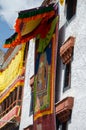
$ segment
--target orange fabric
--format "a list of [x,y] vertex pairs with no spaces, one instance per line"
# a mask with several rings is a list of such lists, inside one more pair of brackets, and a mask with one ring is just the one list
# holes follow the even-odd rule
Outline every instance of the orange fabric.
[[[7,48],[12,47],[13,47],[22,43],[27,42],[38,35],[39,34],[41,38],[45,38],[47,34],[50,29],[51,25],[51,21],[49,21],[51,17],[52,19],[53,15],[52,13],[51,15],[47,17],[43,19],[37,28],[36,28],[31,32],[30,33],[23,36],[22,37],[20,33],[19,32],[17,37],[12,43],[8,44],[6,44],[5,43],[4,48],[7,47],[5,48],[9,47]],[[49,15],[49,13],[47,14]]]
[[21,24],[29,21],[34,20],[41,18],[45,18],[46,16],[46,20],[47,19],[55,14],[54,10],[53,12],[52,10],[51,12],[42,14],[38,14],[38,15],[27,18],[19,19],[16,20],[16,24],[14,25],[16,32],[18,32],[20,35],[21,31],[20,26]]

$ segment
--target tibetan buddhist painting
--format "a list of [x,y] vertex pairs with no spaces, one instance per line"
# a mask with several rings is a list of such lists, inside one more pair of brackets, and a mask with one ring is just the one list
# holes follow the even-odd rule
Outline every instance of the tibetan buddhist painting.
[[41,48],[39,43],[36,44],[36,48],[35,57],[36,55],[35,62],[35,73],[34,90],[34,120],[36,120],[36,119],[45,115],[48,115],[53,113],[53,105],[51,104],[54,104],[54,83],[55,73],[54,75],[55,67],[56,50],[55,47],[55,35],[53,35],[53,37],[51,41],[50,41],[48,45],[44,50],[43,52],[39,51],[39,48]]
[[[57,44],[56,39],[56,34],[54,33],[49,43],[46,47],[44,47],[45,45],[41,47],[41,45],[39,41],[39,38],[36,44],[35,55],[35,72],[34,89],[34,101],[33,99],[34,105],[34,128],[35,130],[39,130],[38,127],[40,123],[41,129],[42,130],[55,130],[55,110],[54,106],[55,96],[55,81],[56,65],[56,54],[57,50],[56,48]],[[41,48],[46,48],[44,49],[39,49]],[[45,123],[48,122],[47,124]]]
[[[51,17],[52,18],[48,17],[44,18],[41,22],[40,26],[42,26],[42,28],[39,34],[36,35],[35,53],[35,68],[34,85],[34,93],[33,91],[34,98],[33,102],[34,106],[34,116],[33,114],[34,120],[34,129],[37,130],[55,130],[55,110],[54,106],[55,100],[55,84],[56,66],[57,49],[58,41],[58,17],[56,14]],[[49,122],[47,125],[46,122]]]
[[35,89],[34,95],[34,99],[35,103],[34,106],[35,114],[39,112],[40,111],[44,111],[46,108],[46,110],[50,108],[50,83],[51,67],[51,55],[52,45],[51,42],[43,53],[38,53],[36,57],[36,71],[35,82],[35,86],[34,91]]

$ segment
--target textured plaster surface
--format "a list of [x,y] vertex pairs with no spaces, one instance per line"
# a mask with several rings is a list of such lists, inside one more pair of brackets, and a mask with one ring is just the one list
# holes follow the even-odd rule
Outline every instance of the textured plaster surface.
[[20,129],[18,130],[22,130],[32,124],[33,124],[33,115],[30,114],[30,109],[31,95],[31,88],[29,84],[30,80],[29,81],[30,77],[34,74],[34,62],[31,61],[34,61],[34,50],[35,42],[34,44],[32,39],[30,42],[28,54],[26,66],[25,79],[24,91],[23,96],[23,100],[22,109],[21,118]]
[[[65,41],[69,36],[73,35],[72,36],[76,37],[76,39],[74,49],[74,53],[72,65],[71,83],[71,88],[63,93],[63,87],[61,90],[61,95],[60,99],[62,99],[68,96],[73,96],[74,98],[74,106],[73,108],[71,122],[69,122],[68,126],[68,130],[86,130],[86,16],[85,12],[86,8],[86,0],[77,0],[77,10],[76,15],[67,26],[65,36]],[[64,86],[60,86],[62,87]]]

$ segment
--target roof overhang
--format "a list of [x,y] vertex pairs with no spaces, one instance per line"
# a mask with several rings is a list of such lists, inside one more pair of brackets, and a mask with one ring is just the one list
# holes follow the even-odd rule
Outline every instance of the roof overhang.
[[72,107],[73,109],[74,99],[73,97],[72,97],[68,97],[64,99],[56,104],[56,115],[61,123],[65,122],[70,118]]
[[61,47],[60,50],[60,55],[64,64],[68,64],[72,59],[73,54],[73,50],[75,42],[75,37],[71,36],[70,36]]

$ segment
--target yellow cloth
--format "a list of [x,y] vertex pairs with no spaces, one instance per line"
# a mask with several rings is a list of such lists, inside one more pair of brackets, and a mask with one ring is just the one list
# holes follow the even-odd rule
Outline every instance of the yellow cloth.
[[23,28],[21,32],[21,36],[23,36],[33,31],[40,23],[42,19],[42,18],[38,19],[25,22]]
[[23,58],[25,45],[24,43],[22,46],[22,49],[20,50],[19,51],[17,55],[16,55],[14,59],[12,59],[12,60],[8,67],[2,72],[0,72],[0,92],[1,92],[8,87],[9,87],[9,86],[13,81],[15,78],[21,74],[23,65]]
[[0,103],[4,102],[2,101],[4,100],[9,96],[11,92],[13,92],[16,87],[22,86],[23,88],[24,84],[24,80],[20,81],[22,80],[20,80],[16,81],[17,82],[13,85],[14,86],[10,88],[4,95],[0,97]]

